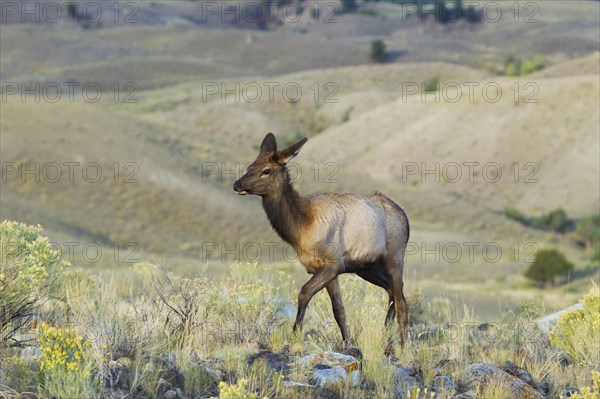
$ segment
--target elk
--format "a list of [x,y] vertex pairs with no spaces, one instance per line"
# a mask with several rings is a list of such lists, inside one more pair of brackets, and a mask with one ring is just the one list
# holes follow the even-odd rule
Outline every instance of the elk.
[[[281,238],[293,247],[300,262],[312,276],[299,292],[297,314],[293,328],[294,332],[301,331],[307,305],[315,294],[325,287],[331,300],[334,317],[339,327],[345,345],[351,344],[338,276],[344,273],[354,273],[369,282],[385,289],[389,298],[385,327],[397,316],[400,329],[400,344],[404,346],[408,319],[406,302],[403,292],[403,261],[409,234],[408,218],[402,207],[387,196],[379,192],[363,195],[344,193],[317,193],[303,197],[293,188],[286,166],[299,152],[308,139],[304,138],[284,149],[278,150],[275,136],[270,132],[263,139],[257,159],[247,167],[247,173],[234,183],[233,188],[238,195],[253,194],[262,197],[262,204],[271,225]],[[385,353],[394,353],[389,341]]]

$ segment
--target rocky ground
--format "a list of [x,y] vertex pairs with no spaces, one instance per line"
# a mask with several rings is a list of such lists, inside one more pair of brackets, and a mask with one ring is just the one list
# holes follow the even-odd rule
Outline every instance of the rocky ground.
[[[490,394],[513,399],[536,399],[553,398],[552,381],[535,379],[527,369],[507,360],[498,364],[476,362],[457,367],[456,359],[441,359],[430,371],[405,365],[395,355],[385,360],[384,369],[391,371],[393,388],[389,390],[397,398],[481,399]],[[247,356],[246,361],[247,367],[261,367],[263,374],[268,375],[264,383],[285,387],[288,397],[338,398],[355,397],[358,391],[361,397],[379,397],[374,382],[362,372],[371,360],[365,358],[361,350],[355,347],[350,347],[341,352],[325,351],[308,354],[292,353],[288,344],[279,351],[263,350]],[[142,384],[135,384],[140,379],[135,369],[134,360],[126,355],[109,360],[99,372],[104,384],[102,398],[140,399],[149,397]],[[153,397],[157,399],[190,399],[185,393],[186,379],[177,365],[175,354],[149,359],[142,373],[153,373],[157,379]],[[229,396],[220,395],[219,383],[237,379],[231,373],[222,359],[203,360],[194,355],[195,375],[204,380],[207,389],[204,393],[191,396],[195,399]],[[582,308],[580,304],[537,320],[540,348],[547,360],[568,366],[569,360],[565,353],[550,345],[546,335],[566,311]],[[494,332],[489,323],[473,326],[471,334],[476,339],[489,339]],[[423,332],[413,331],[418,340],[430,340],[435,336],[442,336],[445,330],[452,330],[451,326],[439,329],[430,329]],[[37,347],[31,346],[21,349],[20,356],[34,364],[41,354]],[[562,397],[567,398],[578,391],[577,387],[567,386],[560,392]],[[348,387],[355,388],[349,396],[343,393]],[[18,397],[38,397],[35,395],[22,394]],[[0,389],[0,398],[9,398],[5,394]],[[2,381],[2,370],[0,366],[0,388]]]

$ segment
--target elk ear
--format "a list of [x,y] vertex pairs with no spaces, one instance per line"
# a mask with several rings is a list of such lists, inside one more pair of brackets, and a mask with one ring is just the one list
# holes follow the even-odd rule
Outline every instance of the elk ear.
[[298,155],[303,145],[307,142],[308,138],[305,137],[288,147],[276,153],[275,160],[282,165],[284,165]]
[[271,153],[275,153],[277,150],[277,144],[276,139],[273,133],[269,132],[265,137],[260,147],[260,154]]

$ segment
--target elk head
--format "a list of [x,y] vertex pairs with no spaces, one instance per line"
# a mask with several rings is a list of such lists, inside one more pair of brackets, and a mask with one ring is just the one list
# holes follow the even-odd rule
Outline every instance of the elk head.
[[273,133],[268,133],[263,140],[258,157],[248,166],[246,174],[236,181],[233,186],[234,191],[240,195],[251,194],[262,196],[271,196],[281,191],[282,186],[289,180],[286,168],[286,164],[297,155],[302,147],[308,139],[305,137],[285,149],[278,151],[276,139]]

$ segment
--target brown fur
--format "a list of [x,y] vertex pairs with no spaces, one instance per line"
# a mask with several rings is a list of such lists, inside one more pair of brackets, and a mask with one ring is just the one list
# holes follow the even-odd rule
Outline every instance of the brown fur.
[[[365,195],[333,193],[322,193],[302,196],[292,187],[286,167],[287,162],[297,154],[307,139],[305,138],[283,150],[278,151],[274,135],[270,132],[263,141],[259,156],[248,168],[247,173],[234,183],[234,190],[241,194],[255,194],[261,196],[263,207],[274,230],[295,249],[300,261],[312,277],[302,288],[298,297],[298,310],[294,330],[301,328],[306,308],[312,297],[321,289],[326,288],[331,298],[334,315],[346,344],[350,341],[337,275],[344,273],[355,273],[364,279],[385,289],[388,293],[390,306],[385,321],[386,327],[396,314],[401,332],[401,345],[405,338],[407,322],[407,309],[403,291],[403,260],[409,233],[408,219],[403,209],[394,201],[380,192]],[[388,343],[387,353],[392,353],[391,343]]]

